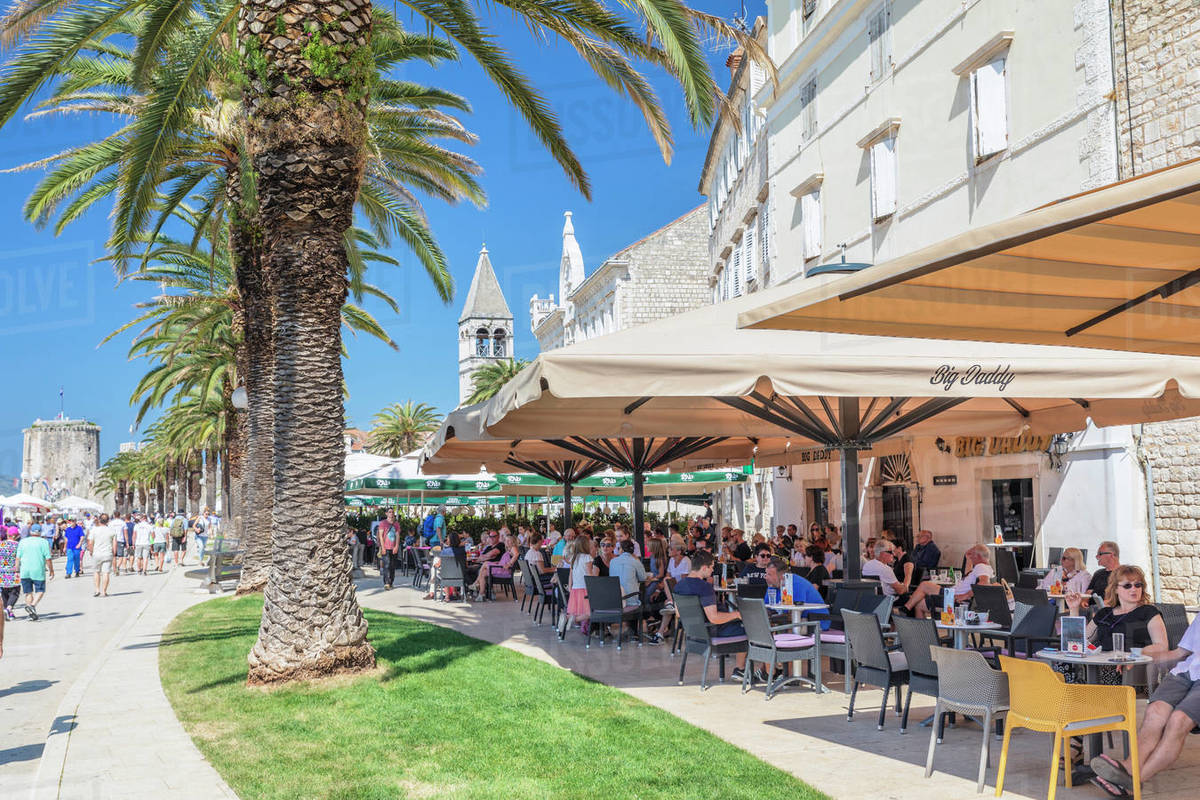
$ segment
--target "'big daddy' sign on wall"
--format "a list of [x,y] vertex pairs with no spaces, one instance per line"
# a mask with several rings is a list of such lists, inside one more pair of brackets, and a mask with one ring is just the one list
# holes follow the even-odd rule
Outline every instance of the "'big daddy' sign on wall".
[[1047,451],[1053,439],[1053,435],[1036,435],[1026,434],[1015,437],[998,437],[966,436],[956,437],[953,451],[955,456],[962,458],[967,457],[986,456],[1032,452],[1043,452]]

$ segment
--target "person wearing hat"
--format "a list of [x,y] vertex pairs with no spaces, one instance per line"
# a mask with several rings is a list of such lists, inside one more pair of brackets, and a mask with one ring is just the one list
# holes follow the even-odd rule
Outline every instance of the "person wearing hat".
[[17,567],[21,582],[21,587],[25,600],[24,608],[30,619],[37,621],[38,617],[36,608],[43,596],[48,573],[50,578],[54,578],[54,573],[49,544],[42,535],[42,525],[35,523],[30,526],[28,536],[20,541],[17,550]]
[[66,557],[66,568],[65,573],[67,578],[82,576],[81,563],[81,557],[83,550],[86,546],[86,534],[83,527],[73,517],[65,531]]

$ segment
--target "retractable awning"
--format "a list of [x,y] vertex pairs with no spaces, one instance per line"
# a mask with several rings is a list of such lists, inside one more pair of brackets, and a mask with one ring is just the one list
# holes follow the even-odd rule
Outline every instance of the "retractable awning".
[[794,291],[741,313],[739,327],[820,331],[893,336],[1060,345],[1200,357],[1200,159],[1058,201],[1004,221],[977,227],[941,242],[814,289]]

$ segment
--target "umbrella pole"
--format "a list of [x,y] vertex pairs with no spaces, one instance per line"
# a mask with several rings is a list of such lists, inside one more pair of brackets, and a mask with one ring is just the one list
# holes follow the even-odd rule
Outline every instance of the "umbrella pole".
[[842,441],[839,447],[841,478],[842,530],[842,544],[844,564],[844,576],[846,580],[859,580],[861,576],[861,555],[858,504],[858,451],[855,440],[859,437],[859,402],[857,397],[839,397]]
[[562,533],[565,535],[567,528],[573,527],[572,500],[571,494],[572,488],[572,484],[568,482],[563,482],[563,526]]
[[633,509],[633,516],[634,538],[639,543],[640,551],[645,553],[644,512],[644,473],[640,471],[633,471],[633,489],[631,498]]

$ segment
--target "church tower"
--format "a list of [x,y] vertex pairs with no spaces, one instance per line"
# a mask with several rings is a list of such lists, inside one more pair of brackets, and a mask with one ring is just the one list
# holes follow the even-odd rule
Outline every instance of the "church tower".
[[508,307],[489,259],[487,248],[482,246],[466,300],[459,319],[459,362],[460,406],[473,393],[473,373],[486,364],[513,358],[514,318]]
[[584,265],[581,249],[576,239],[573,225],[572,212],[568,211],[564,213],[564,225],[562,235],[562,250],[560,264],[559,293],[559,303],[565,306],[571,293],[584,282],[585,274]]

